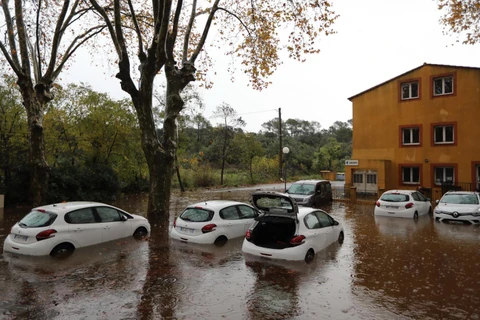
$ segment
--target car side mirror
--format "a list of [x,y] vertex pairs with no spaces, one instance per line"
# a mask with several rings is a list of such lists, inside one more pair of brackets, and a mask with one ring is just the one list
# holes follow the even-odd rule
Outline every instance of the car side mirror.
[[333,225],[335,226],[339,225],[339,222],[335,220],[334,219]]
[[430,198],[426,198],[426,201],[429,202],[432,200]]
[[439,204],[439,200],[438,199],[434,202],[438,205]]
[[127,221],[128,219],[126,216],[122,215],[121,216],[121,221]]

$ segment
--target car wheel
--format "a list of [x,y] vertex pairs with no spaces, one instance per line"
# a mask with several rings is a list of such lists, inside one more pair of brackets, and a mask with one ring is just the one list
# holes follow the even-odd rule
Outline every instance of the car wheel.
[[220,247],[226,244],[228,240],[226,236],[220,236],[216,239],[215,239],[214,243],[216,246],[220,246]]
[[53,248],[50,254],[53,257],[63,259],[61,258],[66,258],[68,257],[74,252],[75,248],[72,244],[68,243],[62,243],[64,244],[60,244]]
[[338,242],[339,244],[343,244],[344,240],[344,233],[345,232],[341,231],[338,237]]
[[305,262],[308,263],[312,262],[314,258],[315,254],[314,250],[313,249],[309,249],[306,254],[305,257]]
[[418,221],[418,218],[419,216],[417,211],[416,210],[413,216],[414,221]]
[[136,229],[133,235],[133,237],[138,240],[139,240],[147,236],[148,232],[147,231],[144,227],[140,227]]

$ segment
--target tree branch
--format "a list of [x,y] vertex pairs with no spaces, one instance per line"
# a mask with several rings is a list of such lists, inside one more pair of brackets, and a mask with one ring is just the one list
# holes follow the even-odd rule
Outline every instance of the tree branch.
[[[67,61],[75,52],[79,47],[92,38],[104,30],[106,27],[104,24],[99,26],[93,27],[89,29],[82,34],[74,38],[74,39],[69,46],[65,52],[60,63],[50,76],[51,81],[53,81],[57,78],[61,71],[64,65]],[[81,41],[77,43],[80,39]]]
[[100,15],[101,15],[105,22],[108,28],[113,43],[116,51],[119,58],[121,58],[121,52],[117,37],[113,26],[109,18],[104,9],[100,6],[96,0],[90,0],[93,6]]
[[4,55],[10,65],[17,76],[20,77],[22,74],[22,70],[20,70],[20,66],[15,62],[8,52],[3,43],[3,42],[0,41],[0,49]]
[[[54,37],[52,41],[52,49],[49,64],[47,70],[45,74],[45,79],[49,79],[52,75],[56,62],[58,51],[59,46],[63,35],[62,28],[63,22],[65,19],[68,9],[70,2],[69,0],[65,0],[60,14],[58,17],[54,34]],[[78,5],[78,0],[77,0],[74,6]],[[40,56],[39,58],[39,63],[41,64]],[[38,43],[38,38],[37,41]]]
[[[171,42],[172,50],[175,43],[178,32],[179,19],[181,14],[183,4],[183,0],[178,0],[174,18],[173,23],[171,34]],[[195,2],[197,1],[195,0],[194,0]]]
[[24,76],[30,76],[31,73],[29,59],[29,53],[28,53],[26,29],[23,17],[23,9],[22,4],[23,0],[15,0],[15,13],[17,28],[18,37],[20,50],[21,64],[20,68],[24,71],[22,72]]
[[11,54],[11,59],[12,63],[10,63],[13,69],[14,64],[16,69],[18,70],[20,69],[20,65],[16,48],[16,43],[14,35],[14,30],[12,22],[13,21],[10,15],[10,11],[8,7],[8,1],[0,1],[4,14],[7,27],[7,31],[10,50],[12,51],[8,54],[9,58]]
[[[32,57],[34,61],[34,73],[36,80],[40,79],[42,73],[41,70],[41,61],[39,32],[40,26],[39,19],[40,21],[40,14],[42,2],[42,0],[38,0],[38,5],[36,19],[36,45],[35,47],[36,51],[31,50],[32,52]],[[37,60],[35,64],[34,52],[36,52]]]
[[145,61],[146,57],[145,53],[143,49],[143,43],[142,36],[138,23],[134,10],[131,0],[128,0],[128,3],[130,11],[132,16],[131,17],[134,24],[136,33],[138,38],[138,43],[139,51],[138,55],[141,63]]
[[215,2],[213,5],[207,20],[202,36],[192,56],[189,60],[191,64],[194,64],[196,59],[203,48],[213,19],[216,12],[218,8],[218,4],[220,0],[215,0]]
[[183,48],[182,62],[186,62],[188,57],[187,58],[188,53],[189,39],[191,31],[192,30],[196,12],[196,8],[197,0],[194,0],[192,4],[192,8],[190,17],[188,25],[186,29]]
[[219,7],[216,9],[224,11],[236,18],[242,25],[245,29],[249,35],[250,37],[251,35],[250,30],[248,28],[245,24],[240,18],[239,16],[234,13],[222,7]]

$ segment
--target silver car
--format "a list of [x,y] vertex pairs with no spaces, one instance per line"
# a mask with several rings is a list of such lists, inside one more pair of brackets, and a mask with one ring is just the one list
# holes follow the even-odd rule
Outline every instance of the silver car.
[[443,195],[441,199],[437,201],[437,205],[434,211],[434,217],[435,221],[444,222],[462,223],[479,224],[480,222],[480,193],[469,191],[449,191]]

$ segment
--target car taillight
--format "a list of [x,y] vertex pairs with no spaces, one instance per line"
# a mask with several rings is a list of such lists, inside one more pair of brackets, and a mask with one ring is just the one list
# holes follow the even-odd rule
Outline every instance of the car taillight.
[[176,222],[177,218],[175,218],[173,223],[173,227],[176,228]]
[[54,237],[55,235],[53,234],[57,233],[57,231],[53,229],[50,229],[43,231],[37,234],[36,237],[37,241],[39,241]]
[[251,236],[251,232],[249,228],[246,232],[246,235],[245,236],[247,240],[250,240]]
[[213,231],[214,231],[217,226],[216,224],[209,224],[205,226],[200,230],[204,233],[207,233]]
[[380,207],[380,202],[378,200],[376,203],[377,208],[378,207]]
[[293,237],[290,241],[290,244],[295,246],[304,243],[304,240],[306,237],[302,235],[301,235]]
[[412,208],[414,205],[414,204],[410,202],[411,203],[407,203],[405,206],[406,209]]

